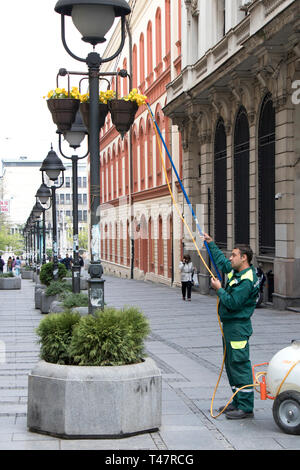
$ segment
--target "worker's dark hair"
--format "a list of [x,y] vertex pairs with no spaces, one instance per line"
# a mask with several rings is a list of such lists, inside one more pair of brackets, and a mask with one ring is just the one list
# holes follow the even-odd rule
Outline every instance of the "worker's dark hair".
[[242,255],[246,255],[247,257],[248,262],[250,265],[253,257],[253,252],[250,246],[245,244],[236,244],[234,248],[239,250],[241,254]]
[[189,263],[191,260],[191,258],[189,254],[186,254],[182,257]]

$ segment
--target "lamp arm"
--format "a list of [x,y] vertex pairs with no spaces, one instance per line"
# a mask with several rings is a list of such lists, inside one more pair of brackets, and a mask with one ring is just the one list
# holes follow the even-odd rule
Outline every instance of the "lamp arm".
[[119,55],[122,50],[124,46],[125,40],[125,16],[122,16],[121,19],[121,42],[119,48],[116,53],[111,56],[112,57],[105,58],[101,58],[101,63],[109,62],[111,61]]
[[62,171],[62,181],[60,185],[58,186],[53,185],[52,187],[54,187],[56,191],[58,189],[59,189],[63,186],[64,182],[64,171]]
[[65,33],[65,16],[63,13],[61,16],[61,37],[63,45],[65,49],[70,56],[76,60],[83,62],[86,62],[86,59],[76,56],[69,48],[66,42]]
[[[61,133],[59,133],[59,150],[62,156],[67,159],[72,160],[72,156],[70,157],[67,156],[63,153],[61,143]],[[89,144],[88,147],[87,151],[84,156],[80,157],[78,157],[78,159],[82,159],[86,157],[89,153]]]
[[64,158],[70,159],[73,157],[69,157],[64,154],[62,150],[61,139],[61,133],[59,133],[59,150],[61,154]]

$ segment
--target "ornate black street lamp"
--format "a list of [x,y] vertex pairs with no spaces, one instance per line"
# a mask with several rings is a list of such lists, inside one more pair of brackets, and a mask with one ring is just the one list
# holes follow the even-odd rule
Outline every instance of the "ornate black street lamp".
[[34,220],[34,225],[36,236],[36,270],[39,275],[39,273],[41,256],[40,250],[41,246],[40,241],[40,217],[43,211],[43,207],[39,201],[36,201],[36,204],[33,206],[32,211],[32,216]]
[[43,183],[42,183],[37,192],[35,196],[40,202],[41,203],[42,211],[42,233],[43,245],[42,260],[42,264],[46,264],[46,227],[45,214],[46,210],[50,209],[51,207],[51,199],[50,200],[50,204],[48,208],[44,207],[44,205],[48,203],[49,198],[51,198],[51,193],[50,189]]
[[[51,150],[49,151],[47,156],[44,160],[40,169],[42,172],[42,182],[46,185],[44,178],[44,173],[46,173],[48,177],[53,183],[51,187],[45,186],[51,189],[52,205],[52,219],[53,235],[52,239],[53,255],[53,276],[54,280],[58,280],[58,264],[57,241],[57,233],[56,194],[56,190],[62,187],[64,180],[64,175],[65,167],[60,159],[51,147]],[[58,178],[61,172],[63,176],[61,184],[57,187],[54,183]]]
[[[73,293],[80,293],[80,274],[81,268],[79,262],[79,251],[78,228],[78,160],[85,158],[88,155],[89,149],[84,156],[80,157],[77,155],[67,156],[63,153],[61,143],[61,133],[58,129],[59,139],[59,149],[62,156],[72,161],[72,194],[73,216],[73,253],[72,276],[72,289]],[[68,142],[69,146],[75,150],[80,147],[81,144],[87,133],[87,131],[82,121],[80,111],[77,111],[76,118],[70,130],[63,133],[65,140]]]
[[[118,56],[123,48],[125,40],[125,16],[132,12],[126,0],[60,0],[56,3],[55,11],[61,15],[61,27],[62,41],[65,49],[73,59],[86,63],[88,68],[90,101],[89,132],[90,170],[90,247],[91,263],[89,269],[90,277],[89,300],[89,313],[93,313],[98,308],[104,308],[104,283],[99,281],[104,271],[100,260],[100,227],[99,223],[100,193],[100,148],[99,135],[100,131],[99,118],[99,80],[100,64],[109,62]],[[89,53],[86,58],[81,58],[74,54],[66,44],[65,33],[65,16],[71,16],[74,24],[82,36],[82,40],[94,46],[105,41],[105,35],[111,27],[116,17],[121,17],[121,43],[115,54],[107,58],[102,58],[95,50]]]

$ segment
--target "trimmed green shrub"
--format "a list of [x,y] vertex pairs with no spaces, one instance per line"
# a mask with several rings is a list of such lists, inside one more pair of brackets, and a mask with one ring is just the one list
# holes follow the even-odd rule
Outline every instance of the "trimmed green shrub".
[[78,293],[67,292],[67,291],[62,294],[61,293],[60,299],[61,299],[63,303],[63,307],[67,309],[70,309],[74,307],[84,307],[88,306],[88,294]]
[[14,276],[13,272],[5,272],[7,273],[2,273],[0,274],[0,278],[7,278],[14,277]]
[[[49,286],[51,281],[53,281],[53,262],[48,262],[50,263],[43,264],[40,271],[40,280],[44,285]],[[60,263],[58,263],[58,277],[60,280],[64,277],[66,277],[67,271],[67,269],[64,264]]]
[[73,327],[80,321],[80,315],[77,313],[66,312],[68,313],[49,314],[43,319],[41,321],[36,331],[37,335],[40,337],[39,342],[41,347],[40,354],[41,359],[51,363],[70,365],[72,364],[72,359],[69,354],[69,347],[71,340]]
[[68,292],[70,292],[72,288],[67,282],[61,281],[57,280],[59,281],[51,281],[47,288],[46,287],[45,294],[47,296],[52,296],[56,295],[63,294],[67,291]]
[[41,321],[36,331],[38,336],[41,347],[40,358],[48,362],[69,365],[90,366],[109,366],[139,363],[144,355],[144,340],[151,330],[148,321],[140,310],[134,307],[129,307],[119,310],[109,307],[101,311],[97,311],[95,316],[91,315],[80,317],[79,313],[66,312],[57,314],[50,314]]
[[119,310],[107,306],[103,311],[97,311],[95,316],[89,315],[81,318],[80,322],[75,326],[70,346],[70,354],[73,358],[75,364],[83,366],[113,366],[137,363],[140,362],[144,352],[144,340],[150,331],[148,321],[139,309],[134,307],[129,307]]

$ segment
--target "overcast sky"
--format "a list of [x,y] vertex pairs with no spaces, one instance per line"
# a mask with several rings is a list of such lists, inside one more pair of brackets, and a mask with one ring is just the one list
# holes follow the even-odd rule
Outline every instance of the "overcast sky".
[[[15,0],[4,3],[1,10],[0,42],[1,46],[1,71],[0,78],[1,88],[0,159],[26,156],[30,159],[42,160],[46,157],[52,142],[54,148],[58,153],[56,128],[43,96],[47,95],[48,91],[56,87],[56,76],[59,68],[64,67],[71,71],[87,71],[86,65],[71,58],[65,50],[61,42],[60,21],[60,15],[54,11],[56,0]],[[84,43],[69,17],[66,17],[66,31],[67,43],[72,52],[84,58],[92,50],[91,46]],[[67,88],[67,79],[60,77],[59,86]],[[71,81],[71,85],[78,85],[79,77],[74,76]],[[105,48],[103,47],[95,49],[100,52]],[[86,92],[84,84],[82,90]]]

